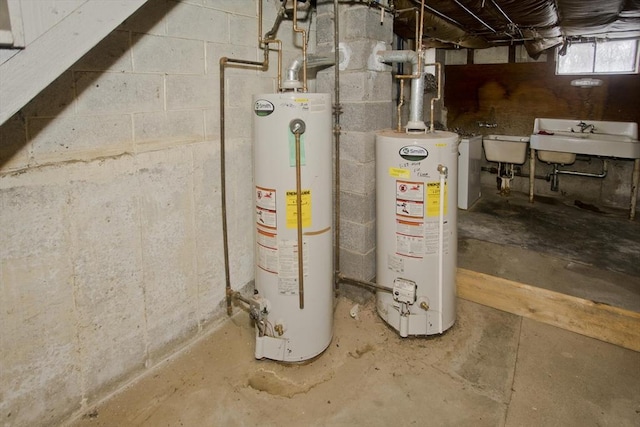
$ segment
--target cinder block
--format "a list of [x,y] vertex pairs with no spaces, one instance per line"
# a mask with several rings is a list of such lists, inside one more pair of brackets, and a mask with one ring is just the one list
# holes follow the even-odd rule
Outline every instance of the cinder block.
[[365,254],[366,253],[375,247],[375,238],[376,234],[375,225],[375,221],[371,221],[367,223],[355,223],[341,218],[340,231],[340,247],[353,252]]
[[267,77],[263,77],[248,79],[247,76],[236,75],[232,75],[227,78],[226,91],[226,98],[228,107],[238,107],[247,109],[246,117],[249,121],[251,118],[253,102],[253,94],[274,93],[274,82],[272,78]]
[[101,71],[128,72],[132,71],[132,67],[130,37],[129,31],[120,31],[116,30],[111,33],[72,66],[72,70],[79,71]]
[[341,70],[365,70],[378,71],[382,70],[390,73],[392,66],[385,65],[381,65],[377,60],[375,55],[378,51],[390,49],[391,44],[385,44],[379,41],[364,39],[360,39],[346,42],[341,42],[340,47],[342,54],[342,58],[340,66]]
[[[334,69],[335,68],[331,67],[317,72],[316,77],[316,88],[319,93],[334,93],[334,85],[335,75]],[[342,102],[342,95],[341,100]]]
[[376,252],[374,249],[365,254],[356,253],[345,249],[340,249],[340,270],[345,276],[356,279],[369,281],[375,278],[376,274],[376,260],[375,262]]
[[154,0],[146,3],[131,16],[124,21],[118,29],[136,33],[158,35],[167,35],[166,18],[173,8],[180,3],[172,0]]
[[[257,2],[243,2],[236,0],[203,0],[204,6],[210,8],[238,15],[257,16]],[[273,22],[273,19],[275,8],[273,1],[264,1],[263,8],[266,22]]]
[[340,79],[341,101],[347,102],[368,101],[389,101],[392,96],[392,80],[390,74],[385,72],[361,71],[341,72]]
[[99,114],[114,113],[118,114],[136,112],[160,111],[164,109],[164,76],[149,74],[107,73],[93,72],[75,72],[78,93],[77,104],[77,113],[82,114]]
[[71,71],[66,71],[50,84],[26,105],[22,110],[23,117],[51,117],[69,114],[73,114],[73,103],[75,95],[73,75]]
[[120,154],[133,151],[133,135],[130,115],[104,115],[100,116],[62,116],[53,119],[45,118],[34,118],[29,121],[29,134],[33,136],[31,140],[33,161],[39,164],[54,162],[74,160],[86,160]]
[[360,132],[346,131],[341,133],[340,142],[340,150],[341,160],[345,160],[360,163],[366,163],[375,161],[375,133],[371,132]]
[[[251,106],[246,105],[240,107],[226,108],[225,113],[225,139],[234,139],[239,138],[248,139],[252,138],[252,115],[249,113]],[[220,123],[219,110],[205,110],[206,139],[213,140],[219,140],[220,134]]]
[[137,371],[145,368],[146,354],[145,323],[145,291],[143,287],[143,261],[141,247],[141,235],[138,205],[138,184],[135,174],[134,158],[122,157],[118,159],[79,165],[72,173],[69,208],[71,217],[71,237],[74,248],[74,279],[80,327],[78,333],[81,349],[81,357],[87,396],[91,399],[97,397],[99,392]]
[[362,6],[354,6],[346,8],[341,17],[341,39],[347,41],[363,39],[382,41],[391,44],[393,40],[393,16],[385,12],[381,21],[379,9]]
[[133,34],[133,59],[134,71],[147,73],[154,72],[169,74],[204,74],[204,63],[205,50],[203,41],[182,39],[149,35],[145,35]]
[[[219,76],[220,64],[220,59],[224,57],[251,61],[262,62],[263,59],[262,52],[257,49],[257,47],[232,45],[228,44],[212,43],[206,43],[207,56],[206,72],[208,75]],[[225,70],[225,76],[241,74],[247,77],[247,73],[251,73],[256,76],[259,72],[257,67],[234,64],[228,64]]]
[[201,108],[212,108],[219,104],[219,79],[211,77],[188,75],[170,75],[166,77],[166,102],[168,110],[176,110]]
[[391,102],[361,102],[359,103],[342,103],[343,107],[343,111],[341,123],[344,130],[365,132],[367,131],[390,128],[392,124],[393,111],[393,106]]
[[342,191],[340,192],[340,215],[344,220],[362,224],[375,220],[376,216],[376,200],[375,193],[371,194],[360,194]]
[[140,113],[134,115],[134,139],[137,150],[147,150],[173,146],[177,143],[188,143],[196,141],[202,141],[204,138],[204,115],[202,110],[183,110],[179,111],[173,111],[150,113]]
[[0,174],[14,170],[23,168],[27,166],[29,162],[29,151],[30,147],[26,141],[26,124],[22,115],[18,113],[13,116],[0,126]]
[[[256,17],[251,17],[235,15],[229,15],[229,35],[231,43],[250,46],[257,46],[258,36],[257,28],[258,24]],[[263,31],[267,31],[267,29],[263,29]]]
[[162,356],[167,347],[193,333],[197,328],[197,278],[196,267],[194,214],[192,200],[193,196],[192,153],[189,147],[182,146],[174,149],[144,153],[137,156],[142,232],[142,254],[144,274],[144,282],[150,358],[155,361]]
[[342,191],[365,195],[373,194],[375,190],[375,162],[361,163],[345,160],[341,162],[340,179]]
[[168,36],[196,40],[203,40],[212,42],[229,43],[229,24],[228,15],[221,11],[185,3],[181,3],[166,16]]
[[331,13],[322,13],[317,15],[316,28],[317,36],[317,43],[323,44],[321,43],[333,44],[334,38],[334,25],[333,12],[331,9]]

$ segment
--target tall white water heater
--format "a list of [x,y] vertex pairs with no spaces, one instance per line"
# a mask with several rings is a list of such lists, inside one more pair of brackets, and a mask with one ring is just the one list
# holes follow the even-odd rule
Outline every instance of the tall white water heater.
[[376,150],[377,278],[377,283],[394,289],[392,293],[377,291],[377,310],[380,316],[403,336],[440,334],[455,323],[455,285],[457,258],[457,193],[458,135],[450,132],[403,133],[385,129],[376,133]]
[[[251,314],[256,324],[256,342],[255,357],[290,362],[302,361],[312,358],[325,350],[332,339],[333,321],[332,192],[332,139],[331,98],[329,94],[286,92],[285,93],[254,95],[253,102],[255,213],[255,285],[257,293],[251,308]],[[299,257],[298,240],[302,240],[302,253]],[[302,267],[301,278],[298,267]]]

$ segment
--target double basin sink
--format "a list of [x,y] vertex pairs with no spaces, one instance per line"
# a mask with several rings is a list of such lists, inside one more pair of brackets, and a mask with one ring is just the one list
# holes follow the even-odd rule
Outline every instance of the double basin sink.
[[638,123],[626,122],[600,121],[588,121],[559,119],[537,118],[534,123],[534,131],[530,138],[530,148],[537,150],[538,158],[543,161],[550,163],[569,164],[574,162],[576,154],[590,155],[631,159],[640,159],[640,141],[638,141]]
[[536,118],[534,122],[534,131],[530,137],[503,135],[490,135],[483,137],[483,144],[487,161],[517,164],[522,164],[526,161],[528,145],[536,151],[539,159],[547,163],[570,164],[574,162],[577,154],[633,159],[640,159],[640,141],[638,141],[638,124],[630,122],[589,121],[540,118]]

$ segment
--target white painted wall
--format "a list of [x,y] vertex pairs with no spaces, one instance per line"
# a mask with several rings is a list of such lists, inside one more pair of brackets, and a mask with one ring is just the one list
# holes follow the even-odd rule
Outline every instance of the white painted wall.
[[[219,57],[224,56],[254,60],[263,58],[257,47],[257,1],[226,0],[152,0],[0,128],[0,418],[6,426],[49,425],[85,409],[99,397],[162,360],[190,339],[207,332],[223,314],[224,287],[219,174]],[[251,94],[274,90],[277,56],[271,56],[273,66],[267,74],[251,69],[228,69],[227,154],[231,279],[233,286],[239,288],[253,281],[253,205],[251,143]],[[297,54],[289,21],[279,31],[290,59]],[[275,11],[275,0],[265,1],[266,27],[270,28]]]

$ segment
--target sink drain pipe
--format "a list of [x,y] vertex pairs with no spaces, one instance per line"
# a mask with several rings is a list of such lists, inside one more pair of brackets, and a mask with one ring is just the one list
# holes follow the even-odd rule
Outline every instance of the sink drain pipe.
[[602,173],[590,173],[577,171],[567,170],[563,170],[559,169],[559,164],[553,164],[553,171],[549,175],[551,183],[551,191],[558,191],[558,179],[561,174],[565,175],[580,176],[585,177],[598,178],[602,179],[606,177],[608,172],[608,162],[606,159],[602,159]]

